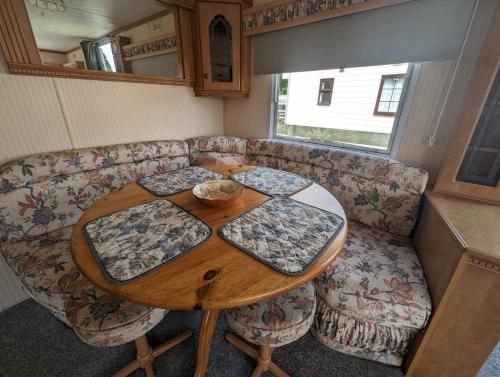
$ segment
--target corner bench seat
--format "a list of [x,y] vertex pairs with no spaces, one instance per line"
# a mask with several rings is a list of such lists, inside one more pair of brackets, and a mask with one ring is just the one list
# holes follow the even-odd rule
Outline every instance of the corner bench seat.
[[[311,330],[319,342],[340,352],[397,366],[401,364],[411,342],[417,331],[425,327],[431,313],[432,306],[422,268],[415,250],[409,237],[417,220],[421,198],[426,186],[428,175],[426,171],[412,167],[386,157],[343,149],[272,139],[249,139],[246,146],[247,158],[252,164],[286,170],[310,179],[324,187],[336,197],[342,205],[349,221],[349,235],[341,254],[327,270],[315,280],[318,301],[315,321]],[[220,138],[203,138],[204,153],[210,153],[210,147],[220,142],[223,146],[240,144],[231,137],[223,142]],[[189,143],[196,145],[198,140],[194,139]],[[230,154],[230,149],[226,147],[224,151]]]
[[86,342],[105,346],[121,343],[128,333],[135,335],[150,328],[160,320],[166,311],[148,308],[119,300],[95,288],[79,272],[71,259],[70,240],[73,225],[84,210],[99,198],[124,184],[145,176],[183,168],[196,163],[199,157],[245,156],[251,163],[287,170],[311,179],[331,192],[342,204],[349,220],[349,237],[340,256],[315,282],[318,301],[313,333],[322,344],[342,352],[399,366],[415,333],[426,325],[431,312],[431,303],[422,269],[409,237],[417,219],[421,197],[426,185],[427,173],[387,158],[340,149],[263,139],[248,140],[231,137],[214,136],[190,139],[186,142],[178,141],[149,142],[40,154],[13,161],[0,167],[0,251],[32,297],[53,312],[59,318],[74,327],[75,332]]
[[0,250],[8,264],[17,276],[24,289],[38,302],[47,308],[58,318],[72,327],[77,335],[84,341],[95,346],[109,346],[121,344],[138,338],[159,322],[167,310],[150,308],[121,300],[93,286],[79,271],[72,259],[70,239],[74,225],[83,211],[101,197],[125,184],[146,176],[189,167],[188,145],[182,141],[153,141],[40,154],[30,156],[10,162],[0,167]]

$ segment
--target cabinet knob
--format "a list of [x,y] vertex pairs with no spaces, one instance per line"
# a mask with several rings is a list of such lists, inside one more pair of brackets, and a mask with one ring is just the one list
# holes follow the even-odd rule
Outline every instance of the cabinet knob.
[[204,73],[203,76],[204,79],[208,79],[209,78],[207,73]]

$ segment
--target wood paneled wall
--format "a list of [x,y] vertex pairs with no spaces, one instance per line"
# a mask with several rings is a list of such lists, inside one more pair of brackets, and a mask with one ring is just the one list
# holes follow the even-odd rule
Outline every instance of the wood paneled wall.
[[[123,83],[10,75],[6,74],[5,63],[0,52],[0,164],[12,159],[30,154],[58,150],[137,141],[141,140],[180,139],[197,136],[223,133],[223,102],[219,99],[195,97],[192,88],[177,86]],[[16,280],[0,256],[0,310],[17,303],[28,296],[17,286]]]

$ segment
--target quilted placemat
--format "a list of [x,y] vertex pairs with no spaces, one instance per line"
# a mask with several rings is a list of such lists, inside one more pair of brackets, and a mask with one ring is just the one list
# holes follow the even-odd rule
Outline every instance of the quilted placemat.
[[305,273],[314,262],[318,259],[337,236],[344,226],[344,219],[336,214],[284,197],[278,196],[271,199],[227,223],[219,229],[219,235],[227,241],[274,269],[289,275],[299,275]]
[[216,172],[196,166],[186,168],[157,175],[148,176],[137,181],[139,185],[156,196],[166,196],[192,189],[194,186],[208,180],[221,179],[225,176]]
[[230,179],[238,182],[250,188],[267,195],[274,196],[278,195],[289,196],[294,194],[306,188],[312,184],[312,181],[295,174],[280,170],[264,167],[259,167],[231,175]]
[[212,229],[204,222],[168,200],[156,200],[116,212],[88,222],[83,229],[84,235],[101,269],[108,280],[115,284],[125,283],[135,279],[172,260],[186,252],[200,245],[212,235]]

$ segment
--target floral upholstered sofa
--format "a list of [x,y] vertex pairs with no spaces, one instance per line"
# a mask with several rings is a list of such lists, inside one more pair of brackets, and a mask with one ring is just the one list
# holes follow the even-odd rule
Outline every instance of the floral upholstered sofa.
[[[73,263],[70,248],[71,231],[82,211],[111,190],[142,177],[198,164],[206,157],[217,158],[234,157],[245,158],[253,164],[284,169],[311,179],[329,190],[343,205],[349,221],[349,237],[339,257],[315,282],[318,301],[313,333],[319,342],[338,351],[394,365],[400,365],[416,332],[425,327],[431,312],[431,303],[422,269],[409,237],[417,219],[421,197],[426,185],[427,173],[387,158],[340,149],[264,139],[246,139],[216,136],[190,139],[185,141],[160,141],[41,154],[13,161],[0,167],[0,248],[7,262],[33,298],[54,312],[62,320],[68,323],[66,315],[74,312],[72,305],[64,307],[74,291],[82,292],[81,285],[87,283]],[[134,319],[147,314],[152,321],[143,321],[147,327],[162,314],[153,311],[159,310],[123,302],[87,285],[87,290],[95,290],[93,295],[86,294],[85,299],[92,296],[97,303],[92,310],[98,312],[100,306],[112,301],[116,312],[132,313],[123,316],[124,328]],[[115,337],[125,336],[126,332],[115,333]],[[103,345],[112,337],[103,336]],[[94,319],[97,313],[88,313]]]
[[[384,157],[341,149],[265,139],[249,139],[246,145],[246,157],[252,164],[282,169],[307,177],[330,191],[343,206],[349,221],[349,237],[341,253],[336,260],[315,282],[318,301],[315,321],[312,330],[317,340],[330,348],[352,355],[394,365],[400,365],[416,332],[425,327],[431,314],[431,302],[422,268],[409,236],[417,220],[421,197],[425,189],[428,177],[427,172]],[[189,141],[190,144],[205,146],[204,153],[219,151],[229,154],[233,151],[242,152],[242,139],[232,138],[200,138]]]
[[159,141],[74,150],[34,155],[13,161],[0,167],[0,249],[5,259],[18,278],[22,286],[35,300],[52,311],[55,316],[73,327],[82,340],[95,345],[106,346],[125,343],[146,332],[162,319],[166,311],[129,303],[112,296],[95,287],[82,276],[72,260],[70,242],[73,226],[84,210],[105,194],[127,183],[143,177],[189,166],[188,145],[182,141]]

